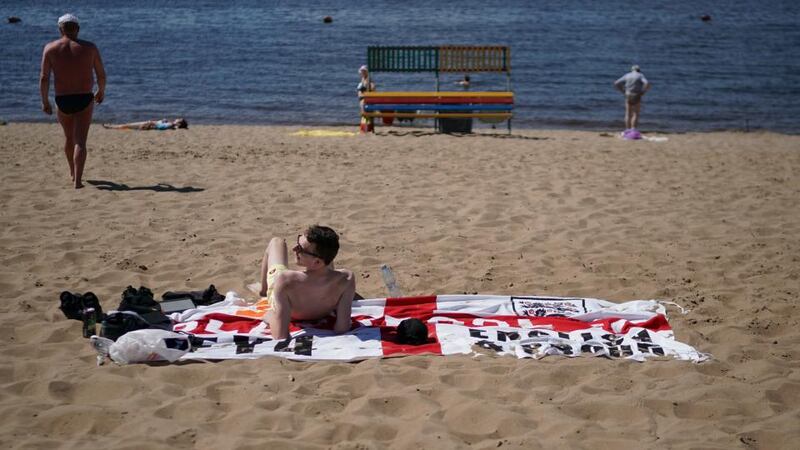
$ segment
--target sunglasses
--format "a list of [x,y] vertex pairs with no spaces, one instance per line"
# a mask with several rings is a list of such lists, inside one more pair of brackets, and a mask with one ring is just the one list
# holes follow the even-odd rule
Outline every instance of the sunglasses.
[[293,249],[294,252],[303,254],[321,259],[323,259],[321,256],[315,253],[309,251],[303,248],[300,243],[300,237],[303,236],[302,234],[297,236],[297,242]]

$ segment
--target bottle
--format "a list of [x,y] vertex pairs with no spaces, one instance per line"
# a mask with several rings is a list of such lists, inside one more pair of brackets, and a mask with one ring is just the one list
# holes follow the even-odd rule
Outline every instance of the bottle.
[[403,297],[403,295],[397,284],[394,274],[391,268],[387,264],[383,264],[380,268],[383,280],[390,298],[394,298]]
[[96,335],[96,316],[94,308],[86,308],[82,310],[83,332],[83,338],[89,338],[94,335]]
[[107,358],[109,358],[110,348],[114,343],[113,340],[98,336],[92,336],[90,339],[90,344],[97,354],[97,365],[100,366],[104,364]]

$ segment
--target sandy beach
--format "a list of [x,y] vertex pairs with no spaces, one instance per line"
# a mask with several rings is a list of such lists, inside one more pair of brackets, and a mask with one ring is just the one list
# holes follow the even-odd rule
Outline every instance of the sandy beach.
[[[461,136],[434,134],[431,129],[379,128],[377,136],[311,137],[293,134],[307,128],[252,126],[193,126],[186,131],[144,132],[91,129],[84,189],[72,190],[57,123],[0,125],[0,152],[5,170],[0,184],[1,270],[0,448],[300,448],[585,448],[776,449],[796,447],[800,434],[800,311],[800,136],[732,132],[667,134],[667,142],[625,141],[602,132],[527,130]],[[116,308],[124,287],[145,285],[156,292],[205,289],[209,285],[246,294],[246,284],[255,281],[266,242],[275,235],[291,239],[313,222],[339,230],[343,245],[336,263],[357,273],[357,291],[365,297],[385,297],[378,266],[389,263],[407,295],[473,293],[578,296],[611,300],[658,299],[678,303],[692,312],[668,311],[677,339],[714,356],[706,363],[551,357],[537,359],[416,356],[348,363],[303,363],[271,358],[249,361],[99,367],[78,322],[65,319],[57,304],[60,291],[96,292],[105,310]]]

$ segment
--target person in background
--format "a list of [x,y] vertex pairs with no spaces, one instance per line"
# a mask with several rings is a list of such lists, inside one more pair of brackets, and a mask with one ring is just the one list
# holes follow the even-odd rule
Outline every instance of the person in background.
[[471,84],[471,80],[469,75],[465,74],[463,79],[456,82],[454,83],[464,88],[464,90],[469,90]]
[[641,110],[642,98],[647,91],[651,88],[651,85],[642,73],[638,65],[633,65],[630,72],[624,75],[614,82],[614,87],[625,95],[625,126],[626,130],[637,129]]
[[188,128],[188,122],[183,118],[177,118],[176,120],[170,121],[166,119],[127,123],[123,124],[103,124],[103,128],[112,129],[139,130],[163,130],[186,129]]
[[[41,62],[40,87],[42,110],[49,115],[53,114],[49,98],[50,72],[54,75],[55,102],[57,106],[57,116],[65,136],[64,150],[69,166],[75,189],[83,187],[82,179],[87,153],[86,145],[93,112],[93,103],[99,104],[103,101],[106,82],[106,75],[99,51],[94,43],[77,38],[80,28],[78,18],[71,14],[65,14],[58,19],[58,26],[61,34],[60,38],[47,44],[44,48]],[[97,85],[97,91],[93,92],[95,81]]]
[[362,65],[359,69],[360,81],[357,87],[357,92],[359,99],[360,109],[362,114],[360,126],[360,132],[365,133],[374,131],[374,118],[370,117],[363,117],[364,107],[363,94],[367,92],[374,92],[376,87],[375,83],[371,80],[368,69],[366,65]]

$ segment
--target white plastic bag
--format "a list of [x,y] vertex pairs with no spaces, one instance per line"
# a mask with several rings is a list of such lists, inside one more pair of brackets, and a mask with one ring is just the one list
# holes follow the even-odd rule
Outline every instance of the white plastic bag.
[[159,329],[144,329],[129,332],[120,337],[116,342],[109,347],[108,353],[112,360],[119,364],[126,364],[143,362],[162,361],[174,362],[189,351],[191,347],[188,335],[173,332]]

